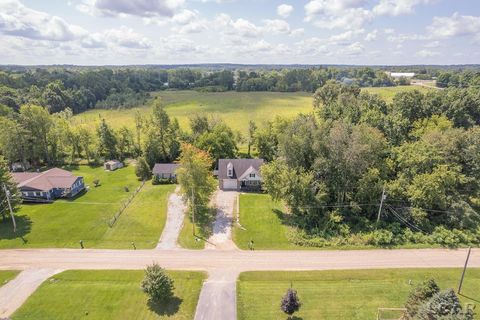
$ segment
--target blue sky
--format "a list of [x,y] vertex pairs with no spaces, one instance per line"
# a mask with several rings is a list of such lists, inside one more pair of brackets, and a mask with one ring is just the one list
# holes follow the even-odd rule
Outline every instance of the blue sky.
[[226,63],[339,64],[457,64],[480,63],[480,0],[312,0],[308,1],[230,0],[73,0],[69,1],[49,0],[0,0],[0,64],[76,64],[80,65],[129,64]]

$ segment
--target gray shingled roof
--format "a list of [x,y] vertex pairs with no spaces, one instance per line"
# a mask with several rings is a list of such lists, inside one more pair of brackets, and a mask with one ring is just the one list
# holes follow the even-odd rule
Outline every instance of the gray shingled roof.
[[82,178],[74,175],[70,172],[59,168],[53,168],[43,172],[31,172],[11,173],[14,180],[18,185],[21,190],[29,190],[48,191],[54,188],[70,188],[77,179]]
[[233,178],[236,179],[243,175],[244,172],[252,166],[256,170],[258,171],[265,161],[262,159],[220,159],[218,166],[218,179],[229,179],[227,172],[227,165],[232,162],[233,168]]
[[156,163],[153,169],[153,174],[171,174],[175,173],[175,171],[179,166],[179,164],[177,163]]

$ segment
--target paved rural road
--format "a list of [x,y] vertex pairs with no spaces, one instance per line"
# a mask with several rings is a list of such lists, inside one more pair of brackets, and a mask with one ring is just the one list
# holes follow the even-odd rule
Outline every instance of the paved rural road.
[[215,205],[217,209],[216,218],[213,224],[212,236],[208,240],[205,246],[206,249],[232,250],[237,248],[235,244],[232,240],[231,230],[233,219],[234,204],[238,194],[234,191],[229,191],[217,190],[215,196]]
[[[311,250],[299,251],[283,251],[263,250],[253,251],[231,250],[187,250],[183,249],[169,250],[118,250],[96,249],[9,249],[0,251],[0,269],[21,270],[32,268],[71,269],[144,269],[146,265],[156,262],[167,269],[188,270],[231,270],[235,272],[262,270],[325,270],[348,269],[393,268],[409,268],[463,267],[466,256],[467,249],[450,250],[446,249],[344,250],[315,251]],[[480,267],[480,248],[472,249],[469,265],[473,267]]]
[[[262,270],[325,270],[348,269],[399,268],[412,268],[463,267],[467,250],[427,249],[312,251],[252,251],[230,250],[187,250],[183,249],[161,250],[146,250],[58,249],[12,249],[10,250],[0,250],[0,269],[20,270],[35,269],[24,273],[4,286],[0,292],[0,310],[4,310],[5,316],[9,316],[35,289],[53,271],[71,269],[144,269],[146,265],[156,262],[167,269],[186,270],[203,270],[208,272],[210,277],[204,285],[197,310],[196,319],[219,319],[226,320],[235,319],[235,279],[240,272]],[[469,267],[480,267],[480,249],[472,249]],[[39,276],[31,276],[30,272],[40,272]]]
[[167,214],[167,220],[159,242],[156,249],[171,249],[178,248],[177,240],[182,227],[186,210],[186,206],[183,201],[179,193],[180,186],[177,186],[175,192],[169,196]]

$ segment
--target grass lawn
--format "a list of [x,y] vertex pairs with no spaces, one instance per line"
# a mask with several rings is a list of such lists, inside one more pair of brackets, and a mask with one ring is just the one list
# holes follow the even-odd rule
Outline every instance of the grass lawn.
[[[259,126],[263,121],[272,119],[276,116],[293,117],[299,113],[307,113],[313,111],[312,102],[312,94],[303,92],[295,93],[261,92],[239,92],[203,93],[195,91],[162,91],[152,94],[160,96],[169,115],[178,119],[183,129],[189,129],[189,117],[193,114],[198,113],[221,118],[233,129],[247,134],[249,120],[254,120]],[[134,116],[137,110],[141,110],[143,115],[149,114],[152,109],[148,106],[140,108],[117,110],[92,110],[73,117],[80,123],[84,122],[89,124],[98,123],[102,117],[106,119],[114,127],[126,126],[134,129]]]
[[74,270],[64,272],[51,278],[42,284],[39,288],[12,316],[12,320],[29,319],[36,320],[63,319],[67,320],[86,319],[92,320],[140,319],[144,320],[153,319],[193,319],[196,306],[202,285],[206,275],[200,272],[168,271],[175,283],[175,298],[165,304],[152,308],[148,307],[147,296],[141,290],[140,285],[145,271],[122,271],[118,270],[100,271],[84,271]]
[[16,275],[20,272],[18,271],[4,270],[0,270],[0,287],[5,284],[9,281],[16,277]]
[[276,212],[281,210],[281,204],[273,202],[268,194],[252,194],[240,194],[240,223],[246,230],[239,227],[235,226],[233,230],[233,238],[238,247],[242,249],[248,249],[248,243],[253,239],[255,249],[299,249],[303,248],[290,243],[285,235],[289,227],[284,225]]
[[[80,166],[73,169],[74,174],[83,176],[86,184],[91,187],[86,193],[73,200],[58,200],[51,204],[23,204],[16,215],[17,223],[19,227],[16,234],[12,233],[11,223],[0,223],[0,248],[49,247],[69,247],[78,248],[80,239],[84,241],[85,247],[120,248],[130,248],[133,240],[138,248],[153,248],[156,244],[165,225],[167,196],[168,192],[173,191],[174,186],[153,186],[148,182],[123,213],[112,229],[107,224],[131,194],[140,184],[134,173],[134,167],[130,166],[111,172],[105,171],[102,167],[92,168],[88,166]],[[95,188],[91,182],[99,178],[101,185]],[[124,187],[128,187],[128,193]]]
[[[189,217],[185,214],[184,223],[180,232],[178,240],[179,245],[183,248],[190,249],[204,249],[205,245],[205,241],[203,240],[198,241],[193,235],[193,225]],[[202,234],[201,230],[197,225],[195,228],[195,234],[200,235]]]
[[[249,272],[241,274],[237,286],[237,307],[239,320],[260,319],[288,319],[280,310],[280,302],[282,297],[291,284],[297,291],[302,305],[299,312],[295,314],[299,319],[307,320],[312,319],[376,319],[377,308],[396,307],[403,307],[407,297],[412,287],[409,280],[415,285],[429,278],[434,278],[442,289],[457,288],[461,273],[461,269],[385,269],[381,270],[347,270],[300,272]],[[463,303],[480,303],[480,269],[469,269],[466,275],[462,293],[474,300],[464,297],[460,297]]]
[[368,92],[373,94],[377,94],[381,97],[386,101],[388,102],[392,102],[393,98],[396,94],[400,92],[417,90],[423,93],[425,93],[436,89],[433,89],[425,87],[413,85],[408,85],[406,86],[384,87],[370,87],[362,88],[362,90],[364,90]]

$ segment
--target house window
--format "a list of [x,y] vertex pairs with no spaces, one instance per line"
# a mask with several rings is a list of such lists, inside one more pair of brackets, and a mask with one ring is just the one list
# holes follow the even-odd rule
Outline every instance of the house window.
[[255,178],[255,173],[250,173],[249,177],[251,178]]
[[229,163],[227,166],[227,176],[231,178],[232,176],[233,178],[233,167],[232,163]]

